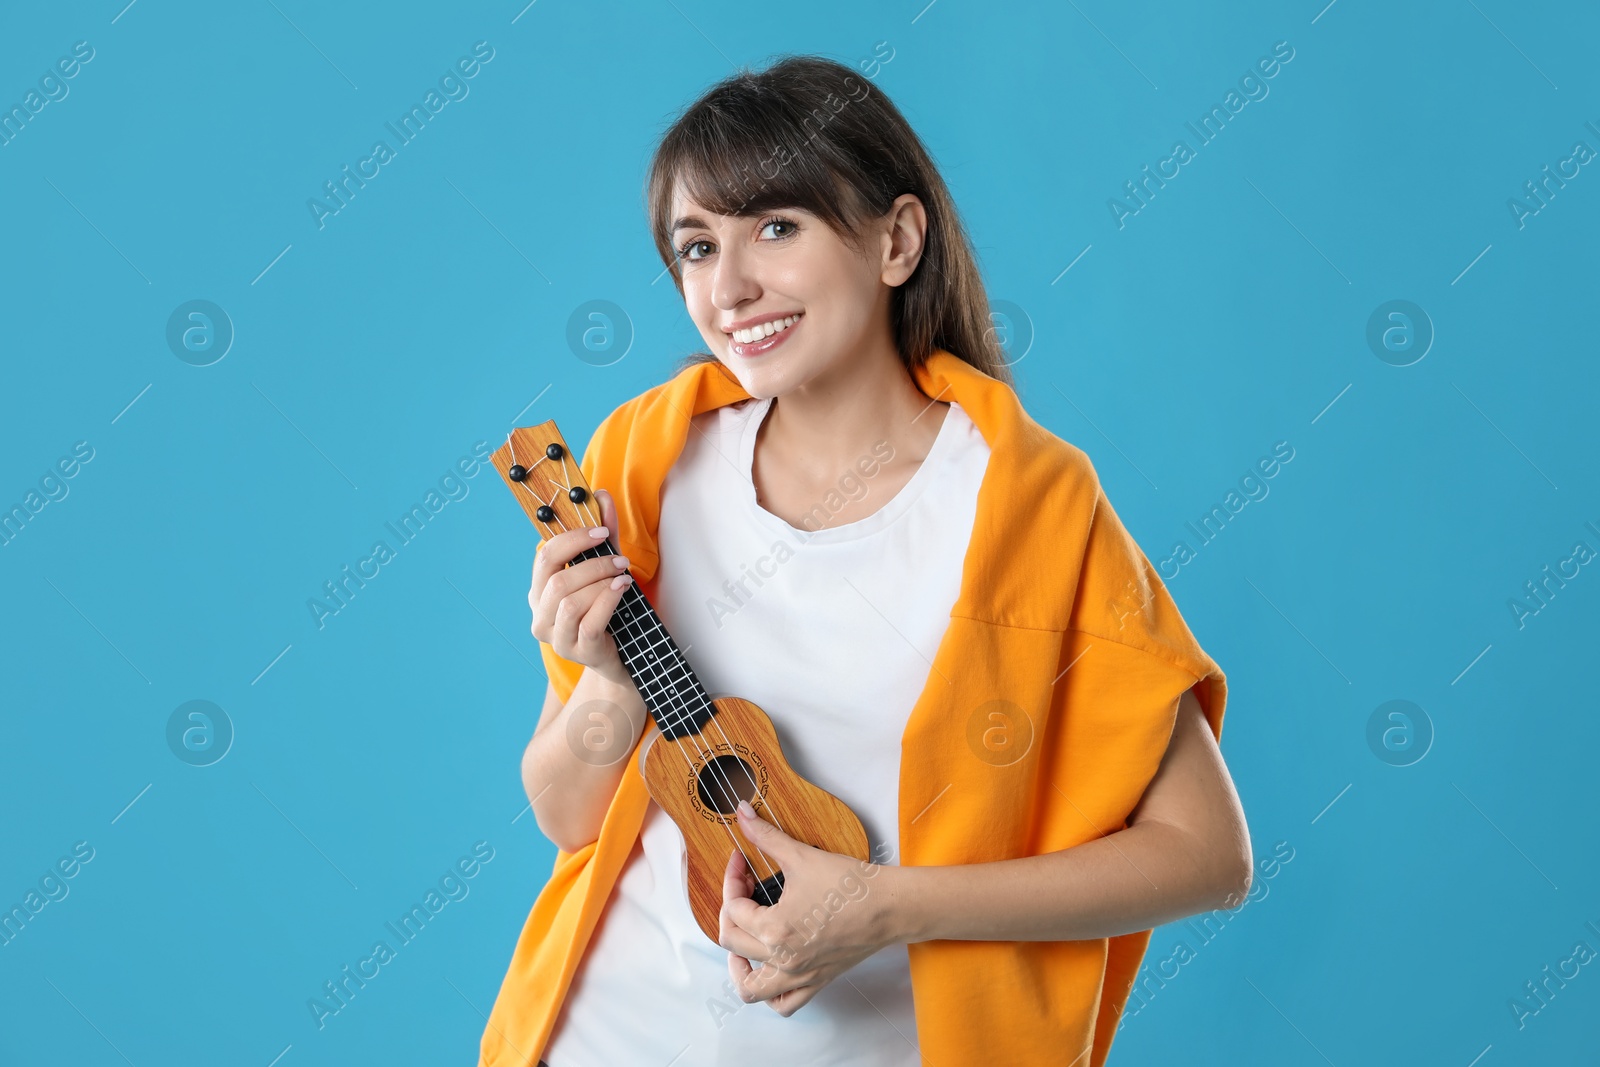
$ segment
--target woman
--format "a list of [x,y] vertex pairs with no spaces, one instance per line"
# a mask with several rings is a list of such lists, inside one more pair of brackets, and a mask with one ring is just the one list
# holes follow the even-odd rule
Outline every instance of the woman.
[[[1253,865],[1244,817],[1218,747],[1226,684],[1104,497],[1085,455],[1028,419],[1011,388],[973,256],[942,178],[896,107],[845,66],[800,56],[714,86],[667,133],[652,164],[648,200],[657,246],[709,351],[604,420],[583,457],[604,526],[550,536],[537,553],[528,601],[552,682],[522,770],[538,826],[560,849],[554,873],[534,906],[483,1037],[482,1065],[733,1064],[1103,1063],[1153,925],[1243,901]],[[873,864],[806,846],[742,809],[739,827],[785,871],[783,898],[763,907],[741,854],[729,856],[718,946],[695,925],[683,887],[683,835],[646,795],[635,762],[649,716],[605,626],[630,582],[637,579],[710,690],[750,699],[771,714],[791,765],[856,811],[872,840]],[[567,563],[605,537],[622,556]]]

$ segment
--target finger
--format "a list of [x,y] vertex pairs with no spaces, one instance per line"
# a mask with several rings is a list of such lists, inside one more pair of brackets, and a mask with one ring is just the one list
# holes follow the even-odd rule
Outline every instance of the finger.
[[766,1000],[770,994],[764,993],[762,981],[773,970],[770,965],[755,967],[751,960],[737,953],[729,952],[729,971],[735,990],[744,1003],[754,1003]]
[[780,999],[804,987],[806,983],[816,980],[814,975],[808,974],[803,977],[794,973],[785,971],[772,963],[765,963],[761,967],[752,969],[739,986],[742,996],[750,1002],[779,1000],[780,1004],[785,1003]]
[[592,592],[601,592],[610,587],[613,579],[626,570],[629,560],[625,555],[609,554],[582,561],[572,565],[550,579],[548,595],[557,601],[578,591],[594,587]]
[[627,589],[634,582],[631,575],[614,572],[609,579],[594,584],[602,588],[585,614],[581,629],[596,641],[604,640],[607,635],[607,626]]
[[729,906],[740,900],[748,901],[749,893],[754,890],[754,880],[743,855],[735,849],[730,854],[724,871],[723,890],[723,905],[719,912],[719,945],[750,960],[765,960],[771,955],[765,944],[749,930],[742,927],[732,918]]
[[[590,632],[603,633],[604,627],[628,583],[616,581],[628,561],[624,556],[604,556],[579,563],[551,577],[541,591],[534,609],[534,634],[538,636],[542,625],[546,631],[573,640],[579,625],[608,593],[616,593],[615,597],[607,601],[608,608],[598,622],[590,622]],[[563,647],[552,636],[551,641],[560,652]]]
[[822,987],[817,985],[801,987],[767,1001],[768,1006],[785,1018],[789,1017],[812,1000]]
[[576,587],[564,577],[569,563],[584,550],[598,544],[600,539],[589,533],[590,527],[568,530],[546,538],[536,547],[532,570],[529,594],[529,603],[534,615],[532,633],[541,640],[548,640],[540,634],[546,633],[554,617],[556,608],[563,596]]
[[529,604],[537,617],[547,604],[557,606],[564,597],[595,583],[606,583],[627,568],[630,561],[625,555],[609,554],[567,566],[541,580],[538,573],[538,562],[529,593]]
[[[770,909],[756,902],[748,895],[725,900],[722,909],[732,927],[752,937],[758,938],[757,931],[761,924],[762,914]],[[765,947],[765,942],[761,942],[763,947],[759,957],[765,960],[770,954]]]
[[739,954],[730,951],[728,958],[729,973],[735,990],[739,995],[742,1002],[749,1002],[744,992],[744,984],[753,972],[753,968],[748,960]]
[[536,549],[533,573],[534,582],[542,585],[583,551],[599,543],[600,538],[591,535],[589,531],[595,527],[581,526],[555,534],[544,539]]
[[724,869],[723,884],[723,902],[742,897],[747,897],[754,891],[755,883],[743,854],[737,848],[730,850]]
[[598,643],[610,641],[606,628],[631,578],[626,575],[616,575],[609,581],[590,582],[550,603],[552,596],[548,589],[536,613],[536,627],[542,625],[550,643],[559,655],[591,662]]
[[778,860],[778,866],[787,867],[793,862],[801,849],[811,849],[812,847],[789,836],[785,832],[756,813],[747,800],[740,800],[737,811],[738,824],[750,842],[765,854],[769,854]]
[[575,629],[575,644],[588,652],[603,643],[609,645],[611,641],[607,626],[627,588],[633,581],[630,575],[615,573],[609,581],[592,583],[584,592],[594,594]]
[[766,964],[772,951],[756,936],[724,917],[719,920],[719,946],[736,953],[752,963]]

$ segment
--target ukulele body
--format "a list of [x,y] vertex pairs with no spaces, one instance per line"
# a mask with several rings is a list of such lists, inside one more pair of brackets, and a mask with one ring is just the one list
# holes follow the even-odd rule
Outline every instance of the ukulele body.
[[718,942],[723,876],[730,854],[742,849],[759,884],[752,896],[760,904],[781,896],[783,876],[770,857],[761,856],[740,830],[734,808],[740,798],[749,801],[759,816],[797,840],[821,849],[869,861],[869,843],[860,820],[843,801],[800,776],[786,761],[770,718],[759,706],[734,696],[713,699],[714,716],[701,732],[673,738],[653,730],[639,762],[649,793],[684,834],[687,895],[697,924],[713,942]]

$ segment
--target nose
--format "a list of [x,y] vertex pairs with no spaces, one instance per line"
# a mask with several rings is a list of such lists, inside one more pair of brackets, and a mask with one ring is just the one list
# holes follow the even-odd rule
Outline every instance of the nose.
[[711,293],[712,303],[721,311],[728,312],[760,295],[761,288],[753,270],[753,263],[746,251],[735,244],[732,248],[726,245],[719,247],[713,276]]

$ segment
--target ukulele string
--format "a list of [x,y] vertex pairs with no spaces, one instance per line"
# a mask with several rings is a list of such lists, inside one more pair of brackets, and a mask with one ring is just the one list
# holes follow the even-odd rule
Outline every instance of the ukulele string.
[[[722,771],[710,754],[707,749],[701,747],[701,741],[697,731],[690,731],[689,735],[695,747],[696,755],[706,760],[706,767],[711,769],[713,778],[721,777],[721,781],[717,783],[718,787],[722,794],[722,800],[726,806],[731,799],[738,797],[736,791],[732,789],[731,782]],[[745,859],[752,872],[756,872],[756,867],[734,833],[731,824],[723,823],[724,827],[735,847]],[[676,709],[668,708],[681,712],[676,718],[670,715],[665,716],[669,726],[678,726],[690,718],[691,712],[687,705],[679,704]],[[775,868],[770,859],[753,842],[751,846],[764,861],[769,872],[774,872]],[[525,480],[520,483],[541,505],[550,506],[554,499],[554,494],[550,501],[541,500]],[[510,449],[512,462],[517,464],[514,436],[509,432],[507,442]],[[694,766],[687,753],[683,753],[687,768],[692,775],[694,771]],[[744,768],[746,775],[759,796],[759,792],[754,781],[750,776],[749,768],[739,761]],[[567,450],[563,449],[563,467],[562,474],[570,483],[571,479],[565,468],[565,455]],[[558,513],[556,519],[561,531],[565,532],[566,528]],[[584,517],[588,519],[587,496],[585,502],[580,506],[584,508]],[[724,732],[723,739],[729,746],[730,752],[734,751]],[[670,705],[676,703],[676,698],[668,697],[666,702]],[[601,525],[601,519],[590,520],[594,526]],[[570,491],[570,486],[563,486],[560,482],[556,482],[558,487],[566,488]],[[539,462],[549,458],[545,455]],[[769,802],[768,807],[770,812],[771,806]],[[719,723],[718,730],[722,731]]]

